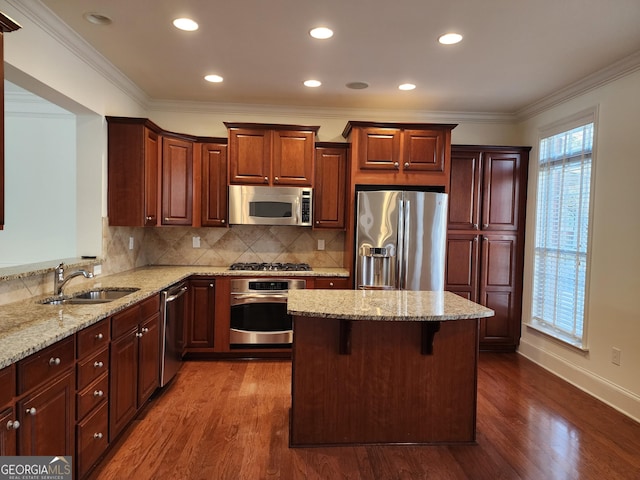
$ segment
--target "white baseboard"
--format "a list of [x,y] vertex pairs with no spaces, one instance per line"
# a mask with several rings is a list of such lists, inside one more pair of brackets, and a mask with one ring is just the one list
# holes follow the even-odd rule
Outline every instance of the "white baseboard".
[[518,349],[518,353],[571,384],[640,423],[640,396],[633,393],[613,383],[608,380],[571,363],[555,354],[528,343],[523,338]]

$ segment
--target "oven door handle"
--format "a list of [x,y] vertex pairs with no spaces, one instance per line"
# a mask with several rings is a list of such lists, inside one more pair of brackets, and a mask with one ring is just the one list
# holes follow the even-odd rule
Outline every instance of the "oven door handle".
[[287,303],[287,294],[271,294],[263,295],[265,294],[258,295],[251,293],[249,294],[232,294],[230,302],[232,306],[237,305],[257,303]]

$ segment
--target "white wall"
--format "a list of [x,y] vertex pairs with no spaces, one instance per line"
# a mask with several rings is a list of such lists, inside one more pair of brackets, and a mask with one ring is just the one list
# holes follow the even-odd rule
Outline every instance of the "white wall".
[[[539,130],[545,126],[588,108],[599,106],[596,139],[594,207],[591,226],[592,230],[590,284],[588,303],[586,307],[588,352],[584,353],[556,342],[523,325],[520,353],[530,358],[640,421],[640,302],[640,182],[640,136],[637,131],[640,123],[640,72],[635,72],[548,110],[522,123],[523,143],[535,146],[531,153],[532,167],[538,155]],[[535,195],[535,176],[530,168],[523,309],[523,321],[531,316],[531,282]],[[622,350],[621,366],[616,366],[610,361],[613,346]]]

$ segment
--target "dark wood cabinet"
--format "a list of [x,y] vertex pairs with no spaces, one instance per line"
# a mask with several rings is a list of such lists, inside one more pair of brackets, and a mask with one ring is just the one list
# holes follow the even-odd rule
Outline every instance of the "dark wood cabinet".
[[163,146],[161,163],[162,191],[162,225],[192,225],[193,219],[193,141],[169,137],[163,137]]
[[317,277],[314,281],[314,289],[352,289],[351,283],[349,278],[343,277]]
[[457,125],[449,124],[421,124],[358,122],[349,122],[342,135],[351,142],[353,163],[351,168],[355,183],[370,184],[439,186],[446,191],[449,186],[449,159],[451,130]]
[[227,145],[216,143],[206,143],[201,145],[201,169],[202,173],[201,178],[202,185],[201,214],[201,226],[227,226]]
[[20,421],[20,427],[18,431],[18,450],[20,455],[37,456],[74,455],[75,449],[75,376],[72,369],[67,369],[65,372],[51,380],[44,383],[36,388],[17,402],[18,417]]
[[162,140],[159,134],[160,129],[147,119],[140,118],[106,117],[108,124],[108,210],[109,224],[113,226],[154,226],[158,224],[159,173],[159,163],[162,152]]
[[17,418],[13,406],[8,407],[0,410],[0,456],[15,456],[17,453],[17,431],[20,426],[20,422],[16,422]]
[[319,127],[315,126],[305,126],[266,124],[234,123],[224,122],[228,129],[229,183],[238,184],[285,186],[313,186],[314,149],[315,135]]
[[110,376],[109,420],[109,441],[113,441],[135,415],[159,384],[160,341],[159,334],[159,296],[154,296],[113,316],[111,322],[112,334]]
[[524,253],[524,221],[529,147],[452,146],[449,206],[446,275],[446,289],[493,309],[496,313],[494,317],[480,320],[480,347],[485,350],[514,351],[519,343],[520,334]]
[[314,193],[314,209],[313,220],[314,228],[345,229],[346,192],[347,188],[347,144],[329,143],[317,143],[316,147]]
[[[4,174],[5,151],[4,146],[4,107],[0,113],[0,230],[2,230],[4,226],[4,207],[5,203]],[[8,33],[17,30],[22,27],[0,12],[0,80],[4,81],[4,51],[3,47],[4,41],[4,33]],[[4,106],[4,85],[0,89],[0,104]]]
[[187,310],[187,318],[186,333],[185,352],[190,353],[200,353],[215,352],[214,338],[215,334],[215,280],[212,278],[201,278],[189,280],[189,302]]

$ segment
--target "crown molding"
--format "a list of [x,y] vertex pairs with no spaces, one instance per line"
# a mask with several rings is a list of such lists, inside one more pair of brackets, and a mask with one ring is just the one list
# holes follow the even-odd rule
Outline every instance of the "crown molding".
[[526,120],[571,99],[584,94],[632,73],[640,70],[640,50],[618,61],[587,76],[580,80],[558,90],[552,94],[547,96],[532,103],[517,111],[514,115],[518,121]]
[[9,4],[54,39],[58,43],[103,77],[144,108],[148,108],[149,96],[85,40],[73,30],[39,0],[25,2],[21,0],[4,0]]

